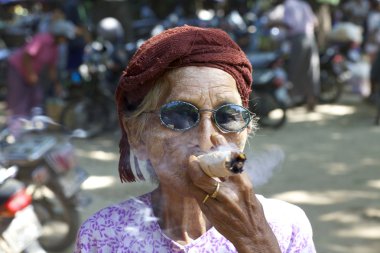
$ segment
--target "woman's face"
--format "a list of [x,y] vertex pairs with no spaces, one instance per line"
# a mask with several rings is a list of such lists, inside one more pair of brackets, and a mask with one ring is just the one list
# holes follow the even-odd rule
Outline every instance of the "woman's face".
[[[216,148],[210,140],[211,135],[217,133],[224,136],[228,143],[238,146],[242,150],[245,145],[248,130],[246,129],[239,133],[222,133],[216,126],[212,118],[212,112],[202,112],[199,123],[197,126],[183,132],[175,131],[161,125],[158,115],[152,115],[148,127],[144,132],[142,137],[146,152],[161,185],[166,184],[176,191],[182,190],[186,193],[186,185],[188,181],[186,173],[189,156],[193,154],[195,155],[210,151]],[[170,101],[177,100],[185,101],[190,103],[201,109],[214,109],[225,103],[242,104],[241,99],[236,86],[236,82],[231,75],[219,69],[207,67],[184,67],[171,72],[168,77],[171,89],[165,103]]]

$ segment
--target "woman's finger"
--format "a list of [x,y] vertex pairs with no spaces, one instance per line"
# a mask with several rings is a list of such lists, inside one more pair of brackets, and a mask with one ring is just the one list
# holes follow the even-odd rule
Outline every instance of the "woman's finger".
[[188,173],[193,185],[197,190],[201,190],[201,192],[195,191],[193,189],[193,193],[197,193],[198,196],[196,197],[198,201],[201,200],[203,201],[207,194],[209,197],[225,203],[230,202],[238,202],[239,198],[237,192],[235,192],[239,186],[234,183],[225,184],[218,179],[220,178],[211,178],[204,173],[200,167],[198,159],[194,156],[190,156],[189,161],[189,166]]
[[[202,209],[209,207],[213,207],[217,206],[224,210],[228,210],[227,206],[230,207],[231,205],[235,205],[239,202],[239,198],[237,194],[232,190],[226,187],[222,182],[218,182],[217,187],[216,185],[212,192],[206,192],[200,188],[194,185],[191,187],[191,191],[194,197],[195,197]],[[216,211],[215,208],[214,208],[214,212]]]
[[189,157],[189,163],[188,174],[193,184],[197,187],[203,190],[205,193],[210,194],[214,193],[215,190],[220,180],[216,178],[212,178],[205,174],[201,168],[198,160],[197,157],[193,155]]
[[250,179],[246,173],[242,173],[240,174],[234,175],[227,178],[227,181],[232,183],[236,185],[242,185],[251,186],[252,188],[252,183]]
[[244,197],[242,196],[247,196],[255,194],[255,191],[253,185],[251,181],[247,175],[243,173],[239,175],[228,177],[224,182],[226,188],[233,189],[233,193],[229,193],[232,194],[236,194],[240,196],[239,199]]

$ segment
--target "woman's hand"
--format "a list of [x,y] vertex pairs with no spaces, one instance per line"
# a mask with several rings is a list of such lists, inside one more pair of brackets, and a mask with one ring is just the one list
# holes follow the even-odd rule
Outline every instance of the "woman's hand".
[[[252,184],[246,175],[241,174],[223,179],[223,182],[216,178],[211,178],[203,172],[196,157],[192,155],[189,160],[189,175],[192,181],[194,194],[203,212],[214,227],[230,241],[233,243],[238,252],[280,252],[277,240],[267,222],[265,218],[263,209],[255,194]],[[227,142],[222,135],[216,135],[211,138],[213,143],[217,146],[225,145]],[[204,200],[207,195],[211,196],[215,191],[218,183],[220,184],[215,198],[209,197],[204,203]]]

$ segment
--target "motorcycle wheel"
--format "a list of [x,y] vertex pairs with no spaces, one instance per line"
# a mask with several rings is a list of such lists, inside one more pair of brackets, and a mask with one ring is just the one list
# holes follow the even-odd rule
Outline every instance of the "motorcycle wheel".
[[343,88],[343,84],[342,82],[338,80],[338,78],[335,74],[330,71],[324,70],[322,68],[320,75],[320,90],[319,99],[320,103],[333,103],[337,102],[340,97],[342,93]]
[[249,106],[251,111],[255,113],[259,118],[258,124],[262,126],[276,129],[284,125],[286,121],[287,115],[286,116],[287,107],[285,104],[277,100],[272,94],[264,93],[258,93],[254,91],[252,96],[250,100],[250,104]]
[[75,201],[72,199],[67,199],[62,192],[57,186],[59,185],[57,181],[55,181],[48,185],[36,187],[33,194],[33,207],[42,227],[42,233],[39,238],[39,242],[43,249],[49,252],[60,252],[69,247],[75,241],[77,230],[78,232],[80,221],[80,214],[76,207]]
[[101,101],[96,100],[88,98],[83,98],[80,100],[76,100],[71,102],[64,107],[61,113],[60,118],[60,124],[70,131],[80,129],[84,131],[86,137],[90,138],[96,136],[100,134],[107,128],[108,124],[108,109],[106,105]]

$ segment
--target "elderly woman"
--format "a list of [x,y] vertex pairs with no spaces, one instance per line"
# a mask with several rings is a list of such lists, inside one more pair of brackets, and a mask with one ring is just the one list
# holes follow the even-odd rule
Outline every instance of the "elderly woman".
[[150,176],[158,180],[158,188],[147,194],[104,208],[85,221],[78,234],[75,252],[240,252],[315,252],[310,223],[302,210],[294,205],[256,195],[250,181],[242,170],[245,158],[242,154],[248,135],[254,131],[255,120],[252,114],[245,108],[248,104],[252,75],[251,65],[242,51],[224,31],[184,26],[166,31],[148,40],[134,55],[120,80],[116,93],[117,105],[123,134],[120,143],[119,173],[122,181],[132,181],[144,179],[144,170],[150,171]]

